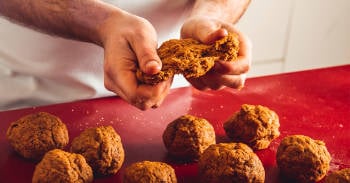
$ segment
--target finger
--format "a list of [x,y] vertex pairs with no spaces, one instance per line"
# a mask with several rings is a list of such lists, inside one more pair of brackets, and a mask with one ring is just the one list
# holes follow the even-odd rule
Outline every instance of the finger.
[[236,89],[240,89],[244,87],[246,78],[246,74],[242,74],[240,75],[223,75],[221,79],[221,84],[227,87],[233,88]]
[[201,91],[207,90],[209,89],[207,85],[203,83],[202,79],[200,78],[188,78],[187,80],[190,82],[193,87],[199,90],[203,90]]
[[251,65],[252,59],[252,44],[250,39],[244,34],[232,26],[226,25],[225,28],[226,28],[230,31],[235,32],[238,36],[240,44],[237,60],[230,62],[226,62],[220,61],[216,62],[212,70],[219,73],[224,74],[238,75],[240,74],[247,73],[249,70]]
[[[135,75],[136,66],[135,63],[136,58],[131,55],[130,57],[131,50],[128,51],[119,49],[120,54],[113,54],[116,52],[109,51],[106,48],[105,55],[105,73],[104,77],[105,87],[109,90],[117,94],[126,101],[131,104],[143,110],[148,109],[154,105],[160,105],[161,102],[166,95],[162,93],[166,92],[170,89],[170,84],[166,85],[159,85],[155,86],[147,85],[141,85],[139,84]],[[118,55],[128,55],[129,52],[129,59],[122,58]]]
[[169,81],[165,81],[152,86],[148,85],[140,85],[137,91],[133,101],[131,103],[137,107],[142,110],[146,110],[152,108],[156,108],[161,105],[165,98],[168,94],[170,89],[171,84]]
[[240,48],[238,54],[238,59],[242,58],[246,58],[249,62],[250,63],[252,59],[252,43],[248,36],[247,36],[239,31],[237,31],[239,38],[240,44]]
[[[104,80],[104,85],[106,89],[115,93],[120,97],[129,103],[131,103],[131,101],[127,91],[129,90],[124,88],[118,84],[119,82],[114,78],[118,78],[118,75],[114,75],[109,73],[105,73]],[[129,87],[133,85],[132,83],[128,83]]]
[[156,74],[161,70],[162,64],[162,63],[157,53],[157,42],[155,36],[148,36],[141,34],[134,36],[130,42],[130,45],[134,52],[135,52],[138,62],[141,71],[147,74]]
[[[219,36],[225,33],[223,30],[217,31],[220,29],[220,25],[217,22],[213,21],[208,21],[204,24],[199,24],[195,27],[195,31],[191,31],[192,34],[187,36],[189,36],[197,40],[198,40],[203,43],[207,43],[208,44],[211,40],[212,42],[213,37]],[[186,38],[185,36],[184,38]]]
[[210,34],[203,38],[203,43],[207,44],[211,44],[220,39],[228,35],[228,31],[225,29],[222,28],[218,29],[210,33]]
[[110,90],[115,92],[122,98],[132,105],[142,110],[146,110],[151,108],[155,108],[161,105],[161,104],[169,92],[171,84],[172,83],[166,82],[162,82],[155,85],[140,85],[135,89],[131,89],[130,91],[130,87],[119,87],[118,83],[113,83],[109,88]]
[[147,107],[156,108],[157,108],[162,104],[166,97],[169,93],[172,82],[173,79],[169,79],[168,81],[165,81],[165,86],[161,87],[162,89],[163,87],[163,91],[160,92],[160,93],[154,102],[150,105]]
[[214,67],[210,70],[212,71],[220,74],[231,75],[238,75],[246,73],[249,71],[251,64],[249,59],[242,57],[244,58],[239,58],[235,61],[230,62],[224,61],[216,61]]
[[214,73],[210,73],[202,78],[203,84],[210,88],[210,89],[217,90],[221,89],[225,87],[228,87],[236,89],[242,88],[244,85],[246,76],[245,74],[239,75],[222,75]]
[[252,43],[249,37],[231,25],[225,24],[225,26],[224,26],[229,32],[233,32],[237,34],[238,36],[240,48],[238,52],[238,59],[244,57],[242,58],[246,58],[250,60],[252,59]]

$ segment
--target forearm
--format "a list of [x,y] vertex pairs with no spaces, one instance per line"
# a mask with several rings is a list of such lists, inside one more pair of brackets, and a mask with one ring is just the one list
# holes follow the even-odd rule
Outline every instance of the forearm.
[[99,26],[113,13],[119,10],[97,0],[0,0],[0,14],[14,21],[50,34],[54,34],[68,38],[95,43],[101,45],[101,37],[99,34]]
[[190,16],[205,16],[215,18],[233,23],[236,23],[244,13],[248,6],[250,2],[250,0],[196,0],[192,11]]

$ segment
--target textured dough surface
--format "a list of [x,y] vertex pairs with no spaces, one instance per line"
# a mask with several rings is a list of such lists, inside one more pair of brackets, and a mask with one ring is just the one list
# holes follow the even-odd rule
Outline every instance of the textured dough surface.
[[10,143],[14,150],[22,156],[26,158],[33,159],[41,159],[44,154],[49,151],[53,149],[62,149],[68,144],[69,140],[68,131],[66,125],[57,116],[50,114],[46,112],[39,112],[24,116],[16,121],[11,123],[7,131],[7,137]]
[[350,181],[350,168],[346,168],[344,169],[343,169],[333,172],[326,177],[325,182],[326,183],[349,183]]
[[252,149],[257,150],[264,149],[268,147],[271,141],[277,138],[280,134],[279,129],[280,125],[278,116],[275,112],[268,108],[260,105],[256,105],[242,104],[240,111],[236,112],[233,116],[224,123],[224,129],[228,137],[235,142],[241,142],[249,145]]
[[317,182],[321,180],[327,173],[330,165],[331,157],[326,147],[324,142],[319,140],[314,140],[308,136],[300,135],[292,135],[284,138],[281,142],[277,150],[276,158],[278,167],[282,175],[289,178],[297,181],[306,183],[311,182]]
[[183,74],[185,78],[196,78],[202,76],[208,72],[214,65],[215,61],[232,61],[236,60],[238,56],[239,44],[238,36],[233,33],[229,33],[227,36],[217,41],[210,45],[203,44],[196,40],[190,38],[184,39],[172,39],[165,42],[158,48],[157,52],[162,62],[162,70],[158,74],[152,75],[147,75],[138,70],[136,74],[137,77],[140,82],[148,84],[156,84],[162,81],[167,80],[175,74]]
[[71,152],[82,154],[92,168],[95,174],[100,176],[109,175],[115,174],[121,167],[124,161],[125,156],[123,146],[119,134],[117,134],[112,126],[100,126],[102,127],[91,128],[87,129],[81,133],[78,137],[74,138],[71,145]]
[[200,178],[201,182],[206,183],[208,182],[213,183],[264,183],[265,179],[265,171],[263,165],[258,156],[254,153],[250,147],[245,144],[241,143],[218,143],[220,144],[215,144],[208,147],[201,156],[198,163],[199,173]]
[[35,169],[32,180],[33,183],[62,183],[60,182],[69,183],[88,183],[93,181],[93,173],[91,167],[87,163],[85,159],[82,155],[66,152],[57,148],[46,153],[42,160],[38,163]]
[[168,125],[163,134],[163,141],[170,155],[171,155],[177,158],[189,160],[198,160],[199,157],[208,146],[216,143],[215,131],[212,125],[205,119],[190,115],[183,115],[172,122],[168,124]]
[[143,162],[139,162],[133,163],[133,164],[126,168],[123,180],[123,183],[176,183],[177,181],[175,173],[175,171],[171,166],[167,164],[162,162],[142,161]]

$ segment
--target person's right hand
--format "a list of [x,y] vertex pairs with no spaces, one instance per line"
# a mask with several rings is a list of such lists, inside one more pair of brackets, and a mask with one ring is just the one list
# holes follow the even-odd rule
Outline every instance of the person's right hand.
[[216,41],[228,35],[229,32],[232,32],[238,35],[239,43],[240,41],[239,47],[238,58],[233,62],[221,61],[217,61],[212,69],[204,75],[200,77],[196,78],[189,78],[188,81],[196,88],[200,90],[205,90],[209,89],[218,90],[227,87],[238,89],[242,88],[244,85],[247,73],[250,67],[252,58],[252,45],[250,39],[242,32],[236,29],[232,23],[223,21],[221,19],[213,18],[205,16],[194,16],[187,19],[184,23],[181,30],[181,38],[192,38],[200,41],[205,44],[211,44]]
[[100,35],[104,49],[104,84],[107,89],[117,94],[131,104],[142,110],[158,107],[162,102],[168,93],[170,89],[172,78],[156,85],[147,85],[139,83],[136,77],[136,71],[138,67],[146,74],[156,74],[161,70],[162,64],[160,59],[157,54],[157,38],[155,29],[148,21],[140,17],[122,11],[121,13],[117,13],[108,18],[101,26]]

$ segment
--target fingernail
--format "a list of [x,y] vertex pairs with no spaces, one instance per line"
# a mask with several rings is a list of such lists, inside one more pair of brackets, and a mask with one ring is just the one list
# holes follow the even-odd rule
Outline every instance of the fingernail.
[[153,60],[154,61],[150,61],[146,63],[145,68],[147,74],[155,74],[159,72],[161,70],[161,66],[160,65],[157,61]]
[[230,32],[226,29],[224,28],[222,29],[223,35],[227,36],[229,33]]

